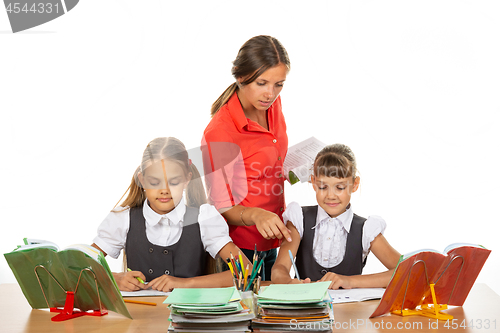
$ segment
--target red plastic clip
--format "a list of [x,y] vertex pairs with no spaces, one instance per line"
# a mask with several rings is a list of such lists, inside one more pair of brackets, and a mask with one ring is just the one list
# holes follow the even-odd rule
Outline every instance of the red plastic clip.
[[57,308],[50,308],[50,312],[58,312],[60,313],[50,319],[53,321],[63,321],[74,318],[86,315],[97,316],[101,316],[105,315],[109,312],[105,309],[99,310],[94,310],[86,312],[79,310],[74,308],[74,292],[70,291],[66,291],[66,296],[65,305],[63,309]]

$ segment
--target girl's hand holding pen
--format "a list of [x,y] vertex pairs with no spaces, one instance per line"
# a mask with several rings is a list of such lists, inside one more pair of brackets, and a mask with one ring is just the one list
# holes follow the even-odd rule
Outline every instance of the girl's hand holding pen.
[[128,270],[127,272],[119,273],[112,273],[115,279],[120,290],[125,291],[136,291],[146,289],[149,287],[145,284],[140,282],[139,279],[143,281],[146,279],[142,272],[138,271],[134,271]]

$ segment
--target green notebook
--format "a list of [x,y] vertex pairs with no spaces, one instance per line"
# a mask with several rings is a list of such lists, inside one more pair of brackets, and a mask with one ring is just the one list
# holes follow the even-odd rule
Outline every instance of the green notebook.
[[[4,255],[20,286],[27,300],[32,308],[36,309],[52,307],[64,307],[66,298],[66,291],[75,291],[80,274],[83,270],[78,288],[75,293],[74,307],[83,311],[99,310],[99,298],[104,309],[122,314],[128,318],[132,318],[129,313],[108,265],[102,253],[87,245],[76,245],[60,251],[58,246],[53,243],[37,240],[25,240],[25,244],[11,252]],[[89,270],[95,274],[99,291],[98,295],[94,276]]]
[[243,308],[240,302],[234,302],[232,303],[228,303],[227,306],[211,306],[181,305],[172,305],[171,309],[176,314],[184,314],[182,315],[191,314],[205,314],[216,315],[229,314],[241,312]]
[[186,304],[211,306],[222,305],[232,301],[239,300],[232,297],[235,292],[235,287],[229,287],[225,288],[175,288],[163,303],[168,304]]
[[280,302],[308,303],[321,302],[324,298],[330,284],[329,280],[324,282],[319,282],[299,284],[272,284],[264,289],[257,297],[259,302],[271,302],[275,303]]

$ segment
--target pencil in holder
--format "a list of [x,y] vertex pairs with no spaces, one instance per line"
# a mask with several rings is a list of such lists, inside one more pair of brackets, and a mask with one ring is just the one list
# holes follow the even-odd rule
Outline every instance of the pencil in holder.
[[241,292],[250,291],[251,291],[257,295],[260,288],[261,278],[262,277],[258,276],[253,279],[249,279],[247,276],[247,279],[233,277],[233,283],[237,290]]

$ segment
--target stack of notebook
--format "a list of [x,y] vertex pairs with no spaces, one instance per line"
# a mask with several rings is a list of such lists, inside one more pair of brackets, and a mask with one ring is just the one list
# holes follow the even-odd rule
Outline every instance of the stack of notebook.
[[296,331],[327,332],[331,331],[334,320],[332,302],[328,292],[328,287],[331,281],[322,282],[303,284],[294,284],[284,285],[274,284],[262,289],[257,298],[257,306],[258,312],[256,318],[252,320],[252,326],[254,332],[279,331]]
[[250,332],[250,324],[255,315],[241,300],[239,292],[233,287],[228,288],[175,288],[163,303],[169,304],[170,312],[170,321],[169,332]]

